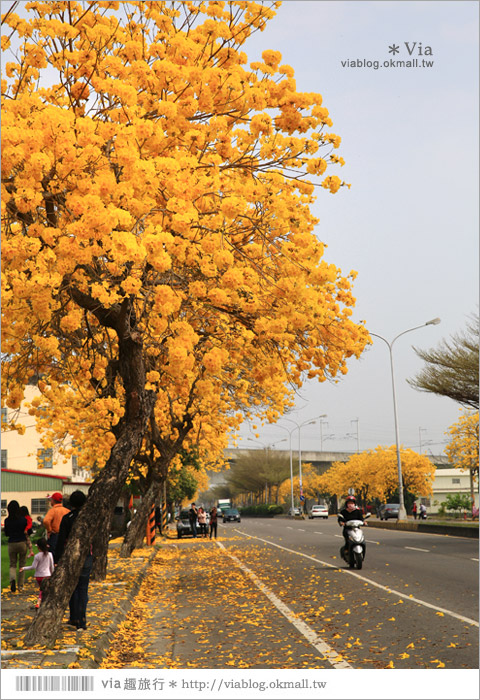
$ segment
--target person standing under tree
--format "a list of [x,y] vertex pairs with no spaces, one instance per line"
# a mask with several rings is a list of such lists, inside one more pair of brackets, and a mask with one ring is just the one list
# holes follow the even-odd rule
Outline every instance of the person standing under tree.
[[194,502],[191,505],[189,512],[189,520],[192,532],[193,537],[196,538],[197,536],[197,517],[198,513],[197,508]]
[[[76,588],[73,592],[69,602],[70,614],[68,624],[76,627],[78,631],[86,630],[86,612],[88,601],[88,589],[90,576],[93,564],[93,558],[91,548],[90,552],[85,559]],[[67,513],[62,519],[59,531],[57,544],[54,556],[55,562],[57,564],[62,555],[73,525],[81,507],[83,506],[87,499],[86,495],[82,491],[78,490],[72,493],[70,497],[70,504],[72,511]]]
[[414,518],[415,521],[417,517],[417,503],[415,502],[414,501],[412,509],[412,513]]
[[198,519],[199,529],[200,535],[203,535],[203,537],[207,537],[207,530],[206,519],[207,515],[203,508],[204,507],[199,507],[198,512]]
[[218,515],[218,511],[217,509],[214,505],[210,512],[210,539],[212,539],[212,535],[214,531],[216,540],[217,536]]
[[13,499],[7,504],[8,515],[5,519],[4,524],[4,532],[8,539],[10,587],[12,593],[15,593],[17,589],[17,559],[20,568],[18,578],[18,589],[22,591],[24,583],[24,577],[23,568],[26,562],[28,537],[26,533],[27,525],[27,519],[21,514],[19,502]]
[[55,492],[50,497],[50,501],[51,507],[43,519],[43,524],[46,528],[48,545],[51,552],[54,556],[61,521],[64,516],[70,512],[66,507],[62,505],[63,495],[59,492]]

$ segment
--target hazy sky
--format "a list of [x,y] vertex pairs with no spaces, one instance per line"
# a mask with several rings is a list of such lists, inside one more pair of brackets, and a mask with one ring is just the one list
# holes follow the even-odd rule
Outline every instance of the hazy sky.
[[[354,288],[357,304],[353,319],[366,319],[368,329],[391,341],[398,333],[440,316],[442,324],[423,328],[401,337],[393,346],[401,443],[418,450],[420,434],[425,449],[437,455],[445,448],[445,430],[459,418],[459,405],[449,399],[415,391],[406,383],[423,365],[411,347],[430,348],[464,328],[469,315],[478,309],[478,2],[357,1],[285,1],[263,33],[253,36],[244,49],[252,61],[266,48],[282,51],[282,61],[295,69],[298,90],[320,93],[334,123],[330,130],[343,138],[338,152],[347,163],[334,171],[352,186],[333,195],[320,188],[314,212],[320,219],[316,234],[328,245],[325,258],[347,273],[353,269],[359,272]],[[395,443],[388,345],[377,339],[360,361],[349,361],[349,372],[338,385],[310,383],[299,392],[296,411],[290,417],[300,423],[325,413],[323,435],[335,436],[323,441],[323,449],[356,451],[358,430],[360,449]],[[319,424],[302,427],[302,449],[321,449]],[[280,440],[288,434],[274,425],[260,428],[257,448]],[[384,60],[433,59],[432,67],[382,67]],[[244,424],[240,446],[254,448],[253,432]],[[372,67],[343,67],[342,61],[371,61]],[[388,52],[392,44],[400,48],[396,56]],[[294,424],[280,421],[289,430]]]

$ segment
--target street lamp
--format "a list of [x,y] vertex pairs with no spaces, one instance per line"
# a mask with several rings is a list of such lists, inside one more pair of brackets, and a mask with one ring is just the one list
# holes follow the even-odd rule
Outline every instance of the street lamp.
[[377,337],[384,341],[388,346],[390,355],[391,375],[395,429],[397,461],[399,492],[399,513],[398,520],[403,520],[407,517],[404,501],[404,496],[402,476],[402,470],[400,450],[399,434],[395,385],[394,375],[393,352],[393,345],[398,338],[405,334],[429,325],[436,325],[441,322],[441,318],[435,318],[423,324],[406,330],[395,336],[390,343],[382,336],[378,334],[370,332],[370,335]]
[[[299,472],[299,487],[301,507],[303,512],[303,489],[302,472],[301,449],[301,427],[308,424],[314,424],[319,419],[327,417],[327,414],[322,414],[313,419],[305,421],[300,424],[291,419],[284,417],[284,420],[294,423],[298,430],[298,438]],[[291,438],[291,433],[290,434],[290,452],[291,474],[291,489],[292,509],[293,507],[293,476],[292,461]]]
[[[323,422],[322,417],[319,422],[320,428],[320,442],[321,452],[323,452],[323,438],[324,440],[323,431],[323,425],[328,425],[328,421],[324,421]],[[325,439],[327,439],[326,437],[325,435]]]
[[275,426],[284,430],[288,433],[289,437],[289,442],[290,464],[290,470],[291,492],[291,514],[294,515],[294,503],[293,480],[293,468],[292,445],[292,434],[296,428],[289,430],[284,426],[279,425]]
[[[258,440],[265,450],[267,465],[268,467],[269,461],[269,450],[275,446],[275,445],[280,443],[286,441],[286,438],[279,440],[272,443],[266,444]],[[268,500],[268,481],[266,481],[265,488],[265,504]],[[246,439],[253,442],[258,442],[252,438],[248,438]]]

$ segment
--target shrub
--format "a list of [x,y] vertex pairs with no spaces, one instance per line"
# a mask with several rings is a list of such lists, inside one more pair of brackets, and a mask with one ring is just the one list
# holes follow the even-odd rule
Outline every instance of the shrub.
[[274,515],[283,513],[283,507],[279,505],[273,504],[262,504],[258,505],[255,505],[243,507],[239,509],[241,516],[262,517],[273,517]]

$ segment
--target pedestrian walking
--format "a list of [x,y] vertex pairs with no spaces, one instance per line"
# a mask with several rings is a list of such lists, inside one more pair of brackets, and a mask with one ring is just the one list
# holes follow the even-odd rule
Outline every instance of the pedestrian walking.
[[33,569],[35,572],[35,576],[39,589],[37,602],[34,608],[39,608],[42,600],[42,591],[41,584],[44,579],[50,577],[54,571],[54,561],[53,556],[49,549],[47,541],[45,538],[41,538],[35,543],[39,551],[35,556],[31,565],[20,568],[20,572]]
[[417,503],[415,502],[413,503],[412,512],[415,521],[417,518]]
[[[22,569],[25,565],[28,548],[29,539],[26,533],[27,525],[27,520],[21,513],[18,501],[13,500],[8,503],[7,507],[8,515],[5,519],[4,524],[4,532],[8,539],[10,588],[12,593],[16,592],[17,588],[17,562],[19,566],[18,583],[18,591],[22,590],[24,585],[24,574]],[[33,550],[31,554],[33,557]]]
[[214,505],[210,512],[210,539],[212,539],[212,536],[214,532],[215,534],[215,540],[217,537],[218,513],[217,509]]
[[[75,626],[77,630],[82,631],[86,629],[86,612],[88,601],[88,589],[90,576],[93,564],[93,558],[91,546],[90,550],[84,562],[77,585],[71,596],[69,603],[70,616],[68,624]],[[78,490],[72,493],[70,497],[70,505],[72,510],[63,516],[60,526],[57,544],[54,556],[55,563],[58,563],[62,555],[73,525],[81,508],[87,500],[86,496],[82,491]]]
[[197,536],[197,523],[198,511],[196,506],[193,502],[189,510],[189,519],[190,525],[192,532],[193,537],[196,538]]
[[33,531],[33,522],[31,517],[27,506],[21,506],[20,509],[21,514],[26,518],[27,522],[27,526],[26,533],[29,538],[32,535]]
[[198,512],[198,519],[199,529],[200,535],[203,535],[203,537],[207,537],[207,525],[206,523],[207,515],[203,507],[199,507]]
[[54,556],[61,521],[64,516],[70,512],[69,509],[62,505],[63,497],[60,492],[55,492],[49,497],[51,507],[48,511],[43,520],[43,524],[46,528],[48,545],[51,552]]

